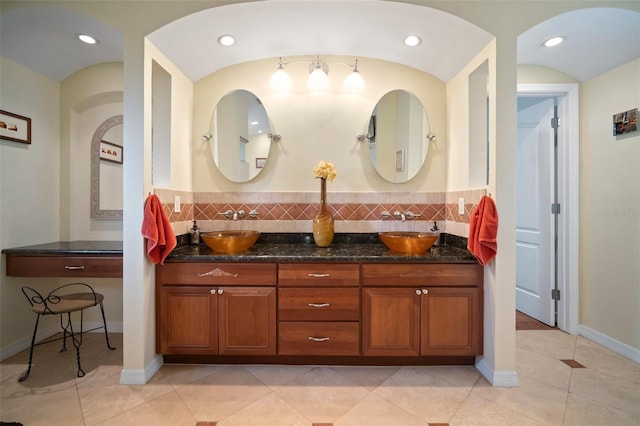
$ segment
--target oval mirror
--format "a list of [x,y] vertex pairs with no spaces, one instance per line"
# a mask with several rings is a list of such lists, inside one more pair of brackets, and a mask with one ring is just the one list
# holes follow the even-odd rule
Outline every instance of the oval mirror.
[[271,141],[269,137],[270,131],[270,123],[266,110],[258,97],[249,91],[243,90],[236,90],[225,95],[218,103],[213,113],[211,124],[211,149],[214,161],[221,173],[228,179],[235,182],[246,182],[256,177],[266,164],[270,148]]
[[124,152],[123,141],[123,116],[119,115],[109,118],[98,127],[93,136],[91,146],[91,184],[90,217],[100,219],[123,219],[122,209],[123,203],[123,156]]
[[427,115],[420,100],[413,94],[403,90],[394,90],[384,95],[379,101],[373,111],[370,119],[367,134],[369,141],[370,158],[373,166],[381,177],[392,183],[403,183],[415,177],[424,164],[429,146],[429,125]]

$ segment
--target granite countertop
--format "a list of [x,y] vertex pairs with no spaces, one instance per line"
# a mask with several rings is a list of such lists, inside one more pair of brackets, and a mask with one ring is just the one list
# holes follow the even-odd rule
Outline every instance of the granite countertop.
[[466,249],[466,239],[454,236],[442,235],[439,246],[435,246],[423,254],[405,254],[391,251],[381,242],[377,234],[336,234],[332,245],[327,248],[320,248],[315,245],[311,234],[261,234],[260,238],[248,251],[232,254],[226,254],[214,252],[203,243],[196,245],[182,245],[173,250],[164,262],[221,262],[225,261],[246,262],[321,262],[325,261],[340,262],[411,262],[456,263],[477,263],[476,259]]
[[78,240],[76,241],[62,241],[4,249],[3,248],[2,253],[10,255],[39,255],[62,256],[78,255],[87,256],[122,256],[123,252],[123,245],[122,241],[84,241]]

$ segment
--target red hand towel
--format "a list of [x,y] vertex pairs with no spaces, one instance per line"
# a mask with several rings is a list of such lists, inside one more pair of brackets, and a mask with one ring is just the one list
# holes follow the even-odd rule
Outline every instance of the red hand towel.
[[471,216],[470,229],[467,247],[474,256],[479,260],[482,265],[486,265],[497,253],[498,213],[493,199],[487,196],[483,197]]
[[147,240],[147,255],[154,264],[163,264],[165,259],[177,244],[177,240],[167,217],[157,196],[154,194],[148,197],[146,202],[141,233]]

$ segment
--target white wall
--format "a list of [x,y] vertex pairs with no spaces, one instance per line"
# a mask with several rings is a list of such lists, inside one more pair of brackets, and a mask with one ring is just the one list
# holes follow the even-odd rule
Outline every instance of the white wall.
[[[60,83],[0,56],[0,109],[31,118],[32,128],[32,143],[28,145],[0,139],[0,249],[56,241],[60,239],[59,229],[60,215],[60,138],[59,115]],[[0,279],[0,345],[3,355],[13,349],[8,346],[31,335],[35,318],[19,288],[24,285],[41,288],[45,291],[54,287],[55,281],[44,279],[20,279],[6,276],[6,258],[2,256]]]
[[583,83],[581,98],[580,189],[580,324],[636,349],[636,356],[640,359],[640,260],[640,130],[626,135],[612,136],[612,114],[640,107],[640,58]]
[[[194,148],[193,155],[194,191],[317,191],[317,183],[310,172],[319,160],[333,161],[339,176],[331,185],[331,192],[350,191],[378,191],[415,192],[444,191],[446,160],[445,86],[443,82],[428,74],[406,66],[368,58],[358,58],[359,70],[365,81],[366,87],[363,93],[355,95],[342,93],[342,82],[351,70],[348,66],[329,62],[335,60],[349,63],[354,57],[328,57],[330,87],[327,93],[321,94],[310,93],[306,85],[309,62],[287,65],[286,70],[293,79],[293,88],[288,94],[274,93],[269,84],[270,77],[277,67],[278,58],[250,62],[226,68],[196,82],[194,89]],[[387,92],[396,89],[403,89],[414,93],[424,105],[432,131],[438,135],[437,144],[430,147],[425,166],[410,182],[401,185],[388,183],[379,176],[371,164],[367,142],[357,141],[357,134],[367,133],[369,118],[378,100]],[[236,184],[223,177],[213,162],[208,142],[202,140],[201,135],[210,129],[210,121],[217,102],[228,92],[237,88],[252,91],[263,103],[276,132],[282,135],[282,141],[272,143],[267,165],[255,179],[246,184]],[[284,62],[310,59],[306,58],[283,58]]]

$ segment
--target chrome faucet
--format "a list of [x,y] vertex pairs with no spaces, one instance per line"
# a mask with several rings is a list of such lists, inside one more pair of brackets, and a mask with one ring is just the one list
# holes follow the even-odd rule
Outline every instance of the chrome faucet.
[[395,211],[393,215],[396,220],[400,220],[403,222],[407,221],[406,220],[406,215],[398,211]]

